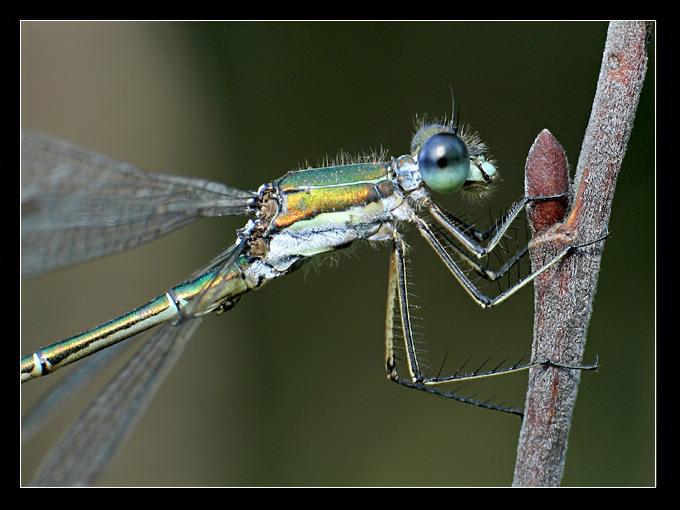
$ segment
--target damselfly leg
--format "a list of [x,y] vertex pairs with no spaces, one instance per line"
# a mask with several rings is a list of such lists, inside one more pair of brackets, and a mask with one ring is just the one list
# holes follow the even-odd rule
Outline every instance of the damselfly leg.
[[[439,389],[433,386],[454,381],[466,381],[524,370],[541,365],[551,365],[569,369],[592,370],[597,368],[597,363],[590,365],[578,365],[554,362],[550,360],[536,360],[526,363],[518,362],[510,366],[503,366],[503,362],[491,370],[478,369],[470,373],[461,373],[460,368],[454,375],[426,377],[421,369],[411,325],[405,245],[403,238],[398,233],[394,239],[390,261],[386,323],[386,368],[389,379],[402,385],[477,406],[522,416],[522,409],[499,405]],[[552,259],[492,298],[484,294],[458,265],[465,265],[487,281],[494,281],[501,277],[515,265],[529,250],[524,246],[516,253],[499,270],[493,271],[478,263],[477,258],[491,253],[496,247],[520,212],[529,202],[557,198],[561,195],[550,196],[525,198],[512,207],[508,213],[488,231],[484,232],[475,229],[441,209],[433,203],[430,209],[438,212],[434,217],[438,224],[472,251],[473,255],[467,254],[464,249],[449,241],[436,236],[432,225],[418,217],[414,222],[419,232],[468,294],[481,308],[488,308],[500,303],[530,283],[533,279],[558,262],[571,251],[597,241],[566,247]],[[410,379],[400,376],[397,367],[394,332],[395,320],[403,341]],[[483,247],[476,242],[491,238],[487,246]],[[457,262],[451,255],[451,250],[459,256]]]

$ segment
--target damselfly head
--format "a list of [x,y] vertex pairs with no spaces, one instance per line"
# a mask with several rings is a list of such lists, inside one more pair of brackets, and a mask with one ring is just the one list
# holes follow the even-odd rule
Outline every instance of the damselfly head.
[[417,162],[423,181],[434,191],[444,193],[460,190],[476,197],[488,193],[494,180],[498,179],[498,173],[493,161],[486,156],[486,147],[475,134],[471,134],[465,129],[460,129],[454,122],[446,123],[428,123],[419,128],[412,140],[411,147],[412,155]]

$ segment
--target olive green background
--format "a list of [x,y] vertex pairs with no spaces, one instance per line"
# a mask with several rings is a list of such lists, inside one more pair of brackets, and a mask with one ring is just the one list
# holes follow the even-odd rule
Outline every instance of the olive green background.
[[[452,86],[462,121],[478,130],[498,161],[503,181],[495,195],[480,207],[454,196],[441,198],[446,207],[486,222],[522,195],[524,159],[536,135],[546,127],[557,137],[575,167],[593,98],[607,27],[606,22],[448,23],[381,22],[77,23],[21,23],[21,126],[48,132],[152,171],[198,176],[252,190],[294,168],[315,163],[342,150],[359,153],[383,147],[396,156],[408,151],[414,114],[450,115]],[[244,298],[232,312],[206,319],[100,484],[105,485],[379,485],[505,486],[511,484],[520,422],[518,418],[454,403],[394,385],[384,376],[384,323],[388,249],[360,246],[330,262],[290,276]],[[652,38],[650,65],[628,150],[619,179],[588,340],[586,362],[599,355],[601,370],[583,375],[573,421],[563,486],[647,486],[655,483],[655,331],[654,298],[655,70]],[[21,283],[21,353],[79,332],[130,310],[178,283],[232,242],[244,219],[208,220],[133,251]],[[491,311],[480,311],[413,231],[409,231],[413,281],[432,369],[437,371],[446,353],[445,368],[452,372],[473,351],[480,362],[490,354],[519,356],[529,352],[532,333],[532,294],[530,290]],[[42,433],[21,449],[21,483],[28,484],[39,459],[112,371],[49,422]],[[527,375],[497,380],[490,394],[522,404]],[[22,409],[61,376],[57,375],[21,386]]]

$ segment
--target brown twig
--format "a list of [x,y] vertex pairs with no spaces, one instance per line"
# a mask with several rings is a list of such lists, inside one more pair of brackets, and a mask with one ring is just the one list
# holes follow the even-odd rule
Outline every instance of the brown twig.
[[[554,201],[533,206],[529,213],[536,234],[531,245],[532,264],[537,267],[549,260],[567,247],[595,241],[606,235],[615,185],[630,134],[646,70],[646,47],[652,24],[643,22],[612,22],[609,27],[596,93],[575,176],[572,205],[566,221],[558,223],[566,209],[565,204]],[[582,362],[587,330],[597,282],[603,242],[596,242],[573,250],[558,263],[544,272],[535,281],[535,309],[533,361],[549,360],[557,363],[578,364]],[[581,371],[548,365],[531,368],[523,425],[521,430],[513,486],[556,486],[560,484],[564,468],[569,432]],[[526,178],[527,197],[560,192],[559,188],[565,186],[566,159],[560,146],[548,132],[544,131],[539,135],[527,161]]]

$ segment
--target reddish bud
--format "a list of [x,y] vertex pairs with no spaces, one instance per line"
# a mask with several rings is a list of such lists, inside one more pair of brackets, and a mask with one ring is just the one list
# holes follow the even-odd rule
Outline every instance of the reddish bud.
[[[533,197],[563,194],[567,193],[569,188],[569,177],[566,156],[562,147],[552,134],[545,128],[537,137],[529,152],[525,169],[525,197]],[[568,196],[563,197],[530,202],[527,207],[528,217],[534,232],[539,232],[563,220],[567,212]]]

